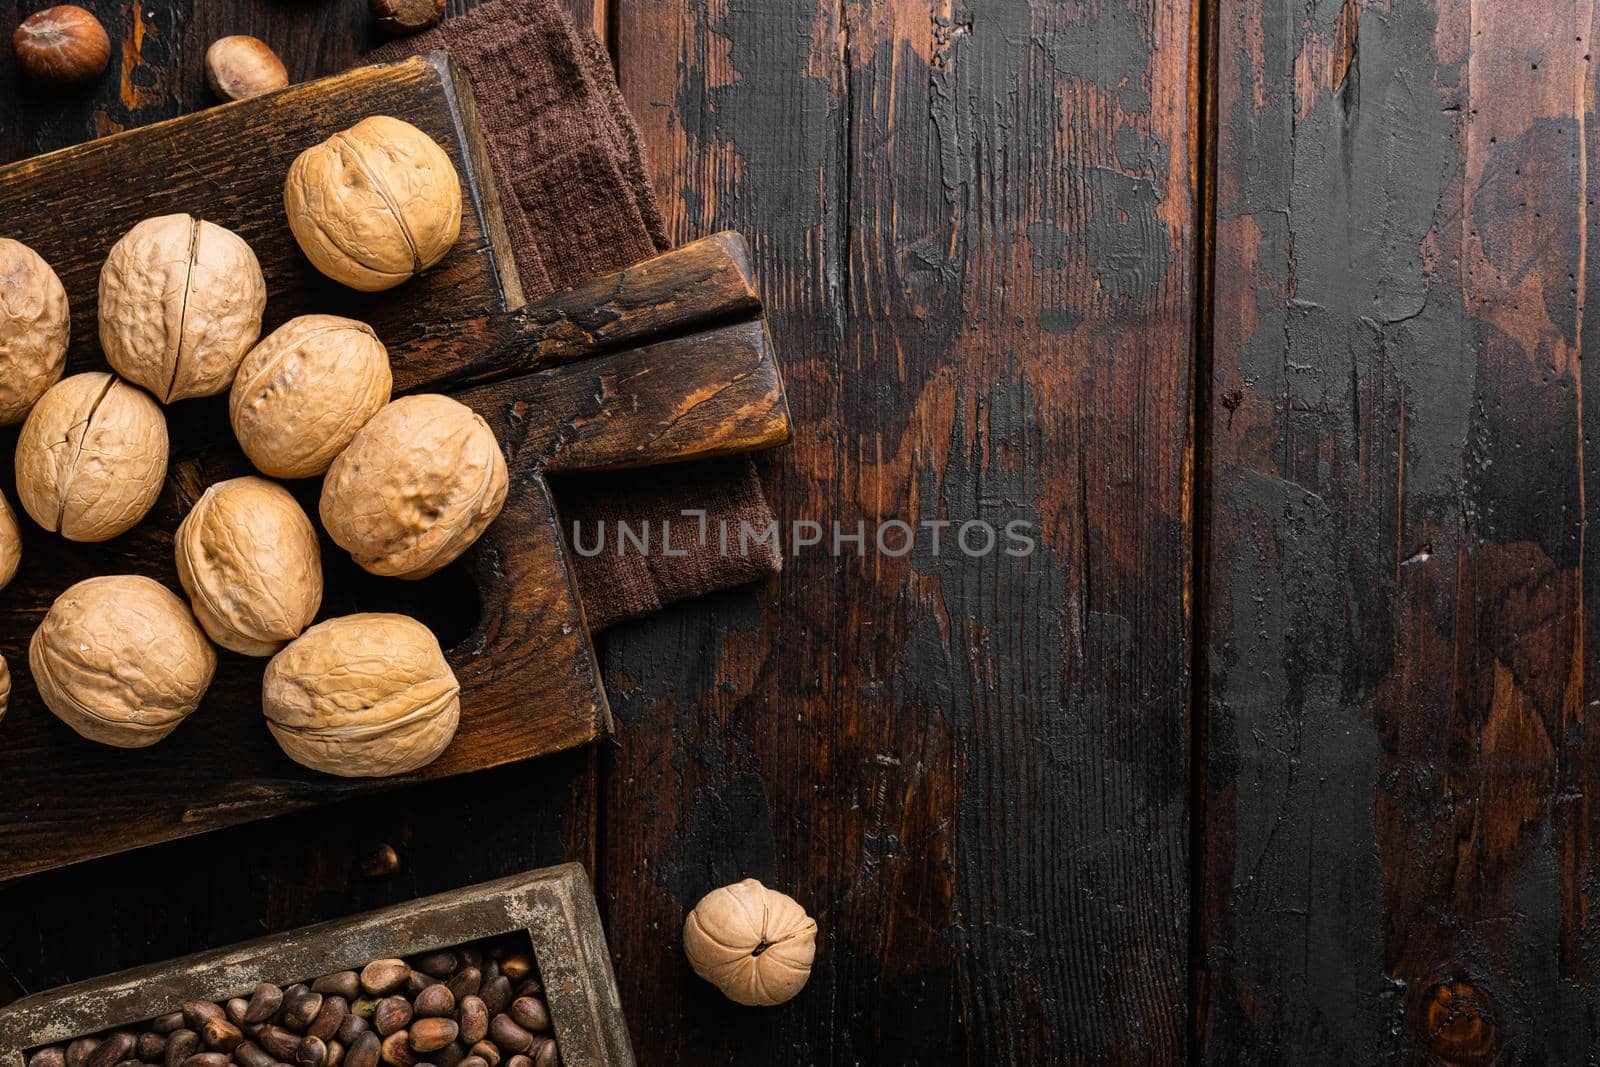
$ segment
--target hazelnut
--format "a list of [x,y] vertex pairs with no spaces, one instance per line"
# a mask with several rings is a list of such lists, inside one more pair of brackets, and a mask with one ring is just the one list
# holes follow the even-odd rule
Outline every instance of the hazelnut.
[[229,411],[233,429],[245,453],[261,472],[277,478],[304,478],[322,474],[356,434],[389,400],[393,380],[386,348],[365,323],[330,315],[307,315],[290,320],[256,345],[241,362],[230,393]]
[[28,246],[14,240],[0,237],[0,425],[21,422],[42,393],[62,377],[69,338],[69,308],[64,288],[52,268]]
[[[289,757],[311,769],[346,777],[375,777],[407,773],[434,761],[448,746],[459,723],[459,686],[433,633],[415,619],[393,614],[358,614],[328,620],[310,628],[271,659],[262,680],[262,705],[269,729]],[[364,972],[362,986],[370,991],[387,987],[388,983],[369,982]]]
[[131,575],[93,577],[71,586],[55,600],[29,644],[29,665],[42,700],[54,714],[86,739],[124,748],[146,747],[164,738],[197,708],[214,672],[216,656],[185,604],[153,579]]
[[227,391],[241,360],[259,336],[267,288],[256,255],[245,242],[226,228],[184,214],[154,217],[138,223],[114,245],[101,271],[99,286],[99,337],[108,362],[123,377],[148,390],[163,403]]
[[417,127],[390,116],[373,116],[303,152],[290,166],[284,196],[287,218],[299,246],[314,266],[327,277],[364,292],[392,288],[439,261],[456,241],[461,227],[462,197],[459,179],[445,149]]
[[198,620],[213,641],[230,650],[253,656],[268,656],[309,626],[320,604],[323,586],[317,535],[311,521],[292,496],[281,486],[255,476],[227,480],[209,487],[179,525],[174,541],[178,576]]
[[98,77],[107,67],[110,55],[110,43],[104,27],[92,13],[77,5],[60,5],[44,9],[22,21],[13,33],[13,45],[23,70],[35,79],[61,84],[77,83]]
[[40,526],[77,542],[105,541],[128,530],[143,518],[157,499],[164,480],[168,456],[168,434],[161,410],[149,396],[109,373],[91,372],[67,377],[44,393],[24,424],[16,446],[15,463],[18,494],[24,508]]
[[232,35],[217,39],[208,48],[204,59],[208,83],[217,95],[226,100],[242,100],[286,87],[289,79],[284,64],[266,43],[255,37],[246,35]]
[[392,33],[401,34],[413,34],[436,24],[442,16],[446,0],[370,0],[370,6],[373,16],[380,27]]
[[769,889],[753,878],[715,890],[703,897],[686,918],[683,934],[684,950],[695,972],[738,1004],[768,1007],[788,1001],[800,991],[810,974],[815,952],[816,923],[795,900],[783,893]]
[[332,464],[322,487],[319,511],[327,533],[366,570],[384,576],[423,578],[450,563],[475,542],[503,506],[509,485],[505,461],[492,430],[478,414],[456,400],[437,394],[420,394],[393,401],[368,422]]
[[22,548],[19,525],[13,511],[3,495],[0,495],[0,589],[4,588],[14,578],[20,563]]

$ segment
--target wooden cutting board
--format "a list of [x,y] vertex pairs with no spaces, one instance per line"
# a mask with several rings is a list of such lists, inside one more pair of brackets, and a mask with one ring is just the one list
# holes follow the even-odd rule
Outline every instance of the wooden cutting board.
[[[390,351],[398,392],[447,391],[484,414],[507,452],[512,485],[503,514],[464,559],[423,582],[367,576],[324,537],[324,618],[354,611],[391,610],[418,616],[437,633],[462,685],[462,723],[454,742],[438,761],[409,779],[344,780],[305,770],[282,755],[259,715],[259,685],[265,661],[221,652],[216,677],[199,710],[170,737],[147,750],[119,750],[82,740],[44,708],[28,675],[26,645],[52,600],[71,583],[96,574],[140,572],[178,590],[171,533],[206,484],[249,471],[228,427],[225,397],[180,402],[166,409],[174,456],[162,501],[136,530],[102,545],[73,544],[39,529],[19,510],[25,547],[18,577],[0,593],[0,647],[14,675],[11,711],[0,723],[0,880],[419,779],[456,775],[591,742],[610,733],[611,720],[545,474],[647,465],[772,446],[789,436],[783,392],[740,239],[725,234],[525,307],[465,84],[441,55],[355,71],[0,168],[0,233],[34,247],[60,274],[72,307],[71,372],[105,368],[95,335],[98,271],[112,243],[141,218],[184,210],[232,229],[256,250],[270,289],[264,332],[309,311],[346,315],[371,323]],[[437,139],[454,159],[466,194],[459,243],[436,268],[389,292],[363,295],[324,279],[301,256],[284,219],[281,189],[296,154],[369,114],[403,117]],[[14,506],[14,427],[0,432],[0,484]],[[315,518],[319,479],[288,485]]]

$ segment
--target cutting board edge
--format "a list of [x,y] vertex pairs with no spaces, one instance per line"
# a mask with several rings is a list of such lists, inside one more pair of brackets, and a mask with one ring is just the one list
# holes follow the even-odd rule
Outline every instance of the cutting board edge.
[[79,851],[59,860],[41,856],[42,863],[26,859],[20,867],[0,870],[0,886],[36,875],[184,840],[203,837],[211,833],[304,812],[355,799],[381,796],[399,790],[438,781],[469,779],[474,775],[510,765],[527,763],[598,743],[614,734],[610,709],[603,698],[587,715],[573,715],[565,719],[573,728],[542,744],[538,752],[514,755],[480,764],[468,770],[431,775],[424,773],[388,779],[349,779],[347,790],[306,795],[282,795],[271,801],[222,805],[211,810],[202,826],[194,826],[182,818],[172,825],[169,833],[144,836],[136,846],[117,845],[110,835],[97,836],[94,841],[107,843],[105,847]]
[[117,149],[126,142],[159,137],[175,126],[191,124],[197,116],[213,117],[234,109],[254,109],[266,101],[280,103],[300,95],[310,97],[331,81],[356,81],[379,78],[383,72],[407,67],[428,68],[443,78],[454,69],[444,53],[431,53],[393,62],[366,64],[338,74],[294,84],[282,89],[243,100],[222,102],[198,111],[190,111],[170,118],[112,133],[85,142],[38,154],[0,166],[0,180],[27,174],[42,167],[58,165],[61,160],[88,156]]
[[470,80],[445,52],[431,52],[415,58],[433,67],[439,74],[442,88],[456,126],[459,140],[466,150],[463,162],[469,172],[463,185],[478,192],[471,202],[479,217],[480,227],[488,240],[492,260],[502,296],[502,310],[510,310],[526,304],[526,297],[502,212],[498,186],[489,157]]

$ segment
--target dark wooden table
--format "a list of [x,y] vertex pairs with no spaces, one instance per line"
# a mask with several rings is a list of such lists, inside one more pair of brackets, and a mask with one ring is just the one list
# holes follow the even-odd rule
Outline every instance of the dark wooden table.
[[[636,1047],[645,1063],[1381,1062],[1585,1062],[1600,1039],[1600,794],[1600,681],[1586,669],[1596,568],[1584,569],[1595,414],[1584,407],[1593,224],[1594,0],[1083,0],[612,0],[577,12],[607,36],[678,239],[729,226],[751,235],[785,366],[798,439],[764,468],[783,519],[1031,522],[1039,543],[1032,556],[799,552],[774,583],[699,600],[605,635],[603,658],[621,732],[607,747],[57,871],[0,889],[0,993],[34,989],[566,858],[594,872]],[[371,42],[363,0],[100,3],[118,59],[106,83],[78,97],[29,93],[0,48],[0,156],[12,159],[205,105],[201,53],[216,35],[249,31],[274,43],[298,79],[346,66]],[[690,975],[678,947],[682,914],[705,889],[750,874],[793,892],[820,920],[819,965],[802,997],[778,1011],[735,1009]],[[385,842],[402,856],[398,873],[364,878],[359,860]]]

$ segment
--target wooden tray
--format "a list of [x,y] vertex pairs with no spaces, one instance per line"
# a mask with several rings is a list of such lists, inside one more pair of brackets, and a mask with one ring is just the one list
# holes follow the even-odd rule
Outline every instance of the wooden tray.
[[260,981],[284,985],[359,966],[378,958],[404,957],[495,935],[524,931],[529,935],[565,1067],[631,1067],[634,1061],[604,935],[589,881],[581,865],[567,864],[457,890],[396,906],[31,995],[0,1010],[0,1067],[23,1067],[28,1050],[146,1021],[172,1011],[191,998],[218,1001],[248,993]]
[[[269,285],[266,330],[307,311],[343,314],[371,323],[389,348],[398,391],[450,391],[485,416],[507,451],[512,485],[503,515],[461,562],[415,584],[366,576],[325,538],[322,618],[358,610],[395,610],[418,616],[439,635],[462,686],[462,726],[446,754],[412,778],[456,775],[590,742],[610,732],[611,720],[545,474],[667,462],[773,445],[788,439],[787,411],[740,240],[724,236],[673,254],[671,271],[654,261],[524,307],[473,118],[471,96],[443,56],[360,70],[0,168],[0,233],[32,245],[58,271],[70,297],[73,325],[69,372],[104,367],[95,337],[98,271],[110,246],[138,219],[188,210],[237,231],[258,254]],[[55,596],[73,582],[95,574],[141,572],[177,590],[171,533],[206,484],[249,470],[230,435],[224,397],[168,406],[174,458],[163,500],[139,528],[102,545],[79,545],[46,533],[22,515],[24,546],[19,576],[0,595],[0,647],[16,679],[9,716],[0,724],[0,879],[291,810],[405,780],[351,781],[306,771],[280,754],[258,712],[262,661],[224,653],[202,707],[170,737],[147,750],[119,750],[83,741],[42,706],[27,671],[27,641]],[[284,219],[281,191],[288,165],[301,150],[375,112],[403,117],[441,142],[456,164],[466,192],[460,242],[435,269],[387,293],[361,294],[323,279],[303,260]],[[0,483],[13,501],[14,428],[0,433]],[[314,517],[318,481],[289,484]]]

